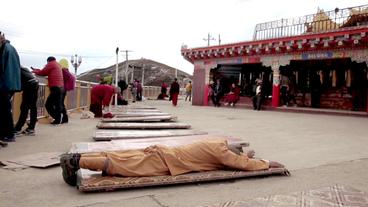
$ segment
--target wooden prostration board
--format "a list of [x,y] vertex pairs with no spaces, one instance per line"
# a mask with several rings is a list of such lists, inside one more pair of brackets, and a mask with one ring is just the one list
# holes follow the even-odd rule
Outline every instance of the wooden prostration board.
[[115,113],[115,112],[113,113],[114,117],[120,118],[118,117],[143,117],[160,116],[168,116],[172,115],[170,113],[154,112],[129,112]]
[[142,187],[155,186],[171,185],[175,184],[192,183],[225,180],[240,178],[274,175],[288,175],[288,170],[285,168],[269,168],[271,169],[256,171],[245,171],[223,170],[200,172],[188,173],[180,175],[174,176],[169,175],[165,176],[137,177],[129,177],[107,176],[101,176],[101,173],[99,172],[82,169],[78,171],[77,184],[77,188],[81,191],[85,192],[92,191],[110,191],[118,189],[122,189]]
[[160,110],[156,109],[125,109],[121,110],[117,110],[119,111],[113,110],[109,112],[114,113],[118,113],[133,112],[151,112],[151,113],[153,112],[158,113],[156,112],[161,112]]
[[198,141],[203,140],[224,139],[228,140],[229,146],[236,145],[240,145],[241,147],[245,147],[249,146],[249,143],[245,142],[238,138],[227,136],[211,135],[208,134],[204,135],[189,135],[184,137],[180,136],[168,137],[144,138],[140,139],[127,139],[107,141],[95,142],[83,142],[73,143],[72,147],[69,152],[72,153],[100,152],[105,151],[130,150],[128,149],[142,149],[154,145],[158,144],[168,146],[178,146],[192,143]]
[[120,117],[108,118],[104,118],[103,117],[102,122],[151,122],[168,121],[175,121],[177,118],[174,116],[144,116],[142,117]]
[[[78,175],[77,188],[81,191],[85,192],[94,191],[109,191],[119,189],[153,186],[203,182],[241,178],[261,176],[281,174],[287,174],[287,169],[283,168],[273,168],[268,170],[256,171],[243,171],[223,170],[191,173],[175,176],[169,176],[135,177],[101,176],[101,172],[91,171],[85,169],[79,170]],[[249,144],[240,140],[239,138],[211,135],[198,135],[194,136],[186,136],[186,140],[181,137],[169,137],[138,139],[119,140],[108,142],[75,143],[69,153],[79,153],[94,152],[136,149],[144,148],[156,144],[162,144],[168,146],[175,146],[187,144],[200,140],[211,139],[227,139],[230,147],[234,147],[242,151],[242,147],[248,146]]]
[[133,122],[126,123],[122,122],[122,123],[117,122],[113,123],[109,123],[101,122],[103,123],[98,123],[96,127],[100,129],[189,129],[191,126],[189,124],[174,122],[167,122],[147,123],[137,122],[131,123]]
[[113,111],[121,111],[131,109],[157,109],[156,107],[144,105],[140,105],[134,104],[135,105],[121,106],[122,105],[116,106],[110,106],[110,110]]
[[207,134],[207,132],[190,130],[183,130],[177,129],[179,130],[96,130],[95,134],[93,138],[94,140],[99,141],[105,141],[117,139],[135,139],[143,138],[164,137],[177,136],[196,135]]

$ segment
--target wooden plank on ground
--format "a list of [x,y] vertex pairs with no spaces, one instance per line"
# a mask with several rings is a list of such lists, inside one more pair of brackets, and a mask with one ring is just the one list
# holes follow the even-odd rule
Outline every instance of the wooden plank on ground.
[[120,106],[110,106],[110,110],[113,111],[121,111],[129,109],[157,109],[156,107],[145,105],[139,105],[133,104],[135,105],[122,106],[118,105]]
[[178,146],[192,143],[198,141],[218,139],[226,139],[230,145],[228,146],[239,145],[246,148],[250,144],[244,141],[239,138],[231,137],[232,136],[212,135],[207,134],[205,135],[190,135],[183,137],[184,136],[162,137],[151,138],[133,139],[128,139],[107,141],[95,142],[83,142],[73,143],[71,148],[69,152],[72,153],[100,152],[105,151],[127,150],[132,149],[142,149],[150,146],[159,144],[172,147],[173,146]]
[[147,112],[162,112],[161,110],[157,109],[122,109],[124,110],[114,111],[109,111],[112,113],[118,113],[133,112],[144,112],[142,113]]
[[175,116],[167,115],[165,116],[152,116],[134,117],[120,117],[108,118],[104,118],[103,117],[102,122],[152,122],[169,121],[175,121],[177,118]]
[[39,152],[41,153],[37,153],[23,156],[17,158],[9,159],[8,158],[7,162],[31,167],[42,168],[46,168],[52,166],[57,165],[61,162],[59,161],[61,153],[61,152]]
[[97,129],[93,138],[93,139],[97,141],[105,141],[119,139],[136,139],[145,138],[162,137],[179,136],[196,135],[207,134],[207,132],[191,130],[180,130],[182,129],[174,130],[101,130]]
[[199,172],[188,173],[180,175],[174,176],[169,175],[163,176],[137,177],[130,177],[108,176],[101,176],[101,172],[92,171],[84,169],[79,170],[77,180],[77,186],[79,190],[84,192],[93,191],[110,191],[118,189],[122,189],[142,187],[155,186],[161,186],[177,184],[191,183],[195,183],[213,181],[227,180],[243,178],[258,177],[262,177],[272,175],[287,175],[289,171],[285,168],[269,168],[271,169],[256,171],[246,171],[226,170],[222,170]]
[[128,107],[123,107],[124,110],[124,108],[131,109],[156,109],[156,107],[147,105],[128,105]]
[[159,122],[153,123],[132,122],[124,123],[125,122],[118,123],[120,122],[113,123],[109,122],[105,123],[106,122],[100,122],[102,123],[98,123],[96,127],[100,129],[188,129],[192,126],[190,125],[185,123],[173,122]]
[[154,116],[168,116],[172,115],[170,113],[154,112],[129,112],[115,113],[115,112],[113,113],[114,117],[120,118],[118,117],[145,117],[149,116],[147,117]]

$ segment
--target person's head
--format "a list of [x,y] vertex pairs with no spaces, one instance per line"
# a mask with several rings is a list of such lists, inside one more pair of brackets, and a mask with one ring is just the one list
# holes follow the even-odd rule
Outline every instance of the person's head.
[[67,69],[69,69],[69,65],[68,60],[67,60],[64,58],[59,60],[59,64],[62,68],[63,69],[69,70]]
[[0,46],[1,46],[5,43],[6,39],[5,38],[5,34],[0,31]]
[[220,79],[217,79],[216,82],[218,84],[220,84]]
[[191,83],[191,81],[188,82]]
[[47,61],[48,63],[52,61],[56,61],[56,58],[52,56],[51,56],[47,58]]
[[102,79],[100,74],[97,74],[96,76],[96,80],[101,81]]
[[177,82],[177,78],[174,78],[174,82]]
[[235,86],[235,83],[232,83],[231,86],[233,88],[235,88],[236,84]]

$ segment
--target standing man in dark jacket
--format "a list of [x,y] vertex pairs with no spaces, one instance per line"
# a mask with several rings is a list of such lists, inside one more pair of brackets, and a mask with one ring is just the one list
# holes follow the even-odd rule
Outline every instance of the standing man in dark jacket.
[[215,107],[220,107],[221,103],[220,105],[220,101],[221,99],[223,94],[223,90],[220,79],[218,79],[215,81],[217,82],[212,85],[212,100]]
[[15,132],[12,114],[12,107],[11,100],[14,92],[21,90],[20,65],[20,61],[19,56],[15,48],[11,45],[9,41],[5,39],[5,35],[0,32],[0,140],[7,142],[15,142]]
[[[27,68],[21,67],[21,73],[22,97],[22,102],[20,107],[21,111],[19,118],[15,127],[16,133],[18,135],[24,134],[25,135],[35,135],[35,131],[34,131],[37,120],[37,106],[38,92],[39,84],[38,80],[31,71],[30,72]],[[21,131],[23,126],[25,123],[28,116],[28,111],[30,111],[30,122],[27,128],[23,131]]]
[[170,95],[172,102],[173,106],[177,106],[177,102],[179,93],[180,91],[180,87],[177,81],[177,78],[175,78],[173,83],[171,84],[170,89]]

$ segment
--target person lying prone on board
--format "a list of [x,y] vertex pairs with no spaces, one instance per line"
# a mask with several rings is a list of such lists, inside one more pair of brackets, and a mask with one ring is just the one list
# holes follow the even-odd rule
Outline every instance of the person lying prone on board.
[[186,145],[171,147],[156,145],[150,146],[144,149],[115,151],[109,152],[90,153],[78,154],[80,153],[63,154],[60,160],[64,181],[70,185],[76,185],[77,177],[76,172],[81,168],[96,171],[102,171],[103,175],[135,177],[143,176],[178,175],[191,172],[211,171],[225,169],[230,169],[248,171],[252,171],[263,170],[271,168],[283,168],[284,166],[277,162],[254,158],[254,151],[251,150],[246,153],[239,153],[236,147],[229,146],[225,139],[218,139],[214,140],[208,140],[196,142]]

